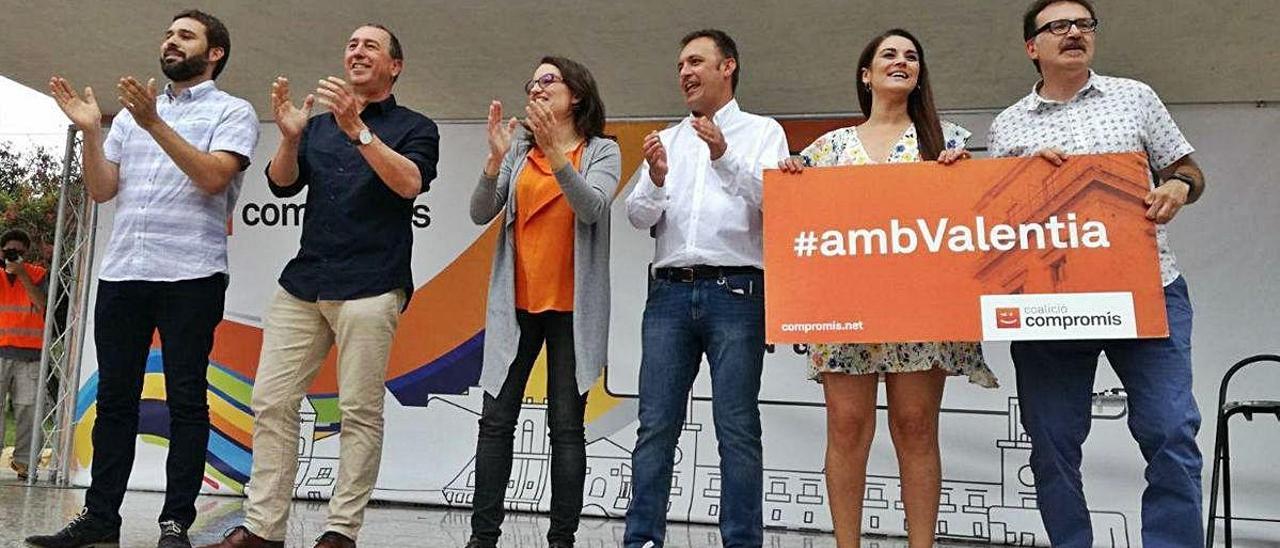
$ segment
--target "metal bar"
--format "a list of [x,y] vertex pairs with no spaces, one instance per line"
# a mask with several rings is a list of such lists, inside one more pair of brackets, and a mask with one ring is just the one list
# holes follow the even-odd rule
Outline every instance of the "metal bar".
[[63,248],[62,243],[65,236],[66,212],[71,176],[71,164],[74,160],[76,132],[74,125],[67,129],[66,148],[64,154],[62,181],[58,202],[54,239],[55,243],[48,276],[52,279],[47,296],[38,388],[36,394],[34,420],[31,426],[32,442],[28,457],[29,472],[27,481],[28,485],[33,485],[38,477],[40,463],[39,459],[46,441],[43,435],[45,413],[43,409],[47,386],[58,298],[61,292],[60,273]]
[[1233,543],[1232,520],[1232,497],[1231,492],[1232,488],[1231,471],[1229,416],[1224,416],[1220,426],[1223,431],[1222,462],[1222,484],[1224,519],[1223,530],[1226,548],[1231,548]]
[[1208,513],[1210,517],[1207,524],[1206,540],[1205,544],[1206,548],[1213,548],[1216,529],[1216,521],[1214,517],[1217,511],[1218,497],[1221,479],[1220,474],[1223,443],[1223,419],[1220,403],[1216,423],[1216,432],[1213,453],[1213,463],[1210,486],[1209,503],[1209,509]]

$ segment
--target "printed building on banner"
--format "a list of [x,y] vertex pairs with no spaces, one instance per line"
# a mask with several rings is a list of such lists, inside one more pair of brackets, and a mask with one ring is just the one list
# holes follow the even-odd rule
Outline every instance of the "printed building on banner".
[[[1136,208],[1141,208],[1149,187],[1137,185],[1137,181],[1146,181],[1150,176],[1138,164],[1108,158],[1098,162],[1066,162],[1036,188],[1014,184],[1035,164],[1029,161],[992,186],[973,207],[977,214],[991,221],[1014,225],[1042,222],[1052,216],[1064,219],[1072,212],[1080,219],[1098,220],[1109,226],[1118,226],[1133,216]],[[989,293],[1056,293],[1069,291],[1073,272],[1088,272],[1096,267],[1091,261],[1092,254],[1049,246],[1045,249],[1018,250],[984,254],[978,265],[976,276]],[[1156,229],[1153,224],[1149,230],[1153,237]]]

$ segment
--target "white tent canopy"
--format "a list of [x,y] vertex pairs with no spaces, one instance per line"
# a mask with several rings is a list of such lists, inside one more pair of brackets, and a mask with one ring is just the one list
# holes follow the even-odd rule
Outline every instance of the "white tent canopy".
[[[498,1],[335,2],[330,0],[257,2],[162,1],[36,2],[0,0],[6,28],[0,34],[0,73],[42,91],[51,73],[66,75],[77,85],[110,91],[121,74],[162,78],[158,66],[160,38],[172,15],[193,5],[220,16],[232,31],[232,58],[220,83],[224,89],[253,101],[262,119],[270,118],[267,98],[270,80],[283,73],[304,86],[326,75],[341,73],[341,48],[354,27],[369,21],[386,24],[400,36],[406,53],[406,70],[397,87],[398,99],[439,119],[482,119],[489,98],[522,101],[521,86],[542,54],[560,54],[585,62],[598,79],[611,117],[680,115],[682,106],[674,81],[679,38],[690,29],[722,27],[738,40],[743,74],[740,95],[745,108],[764,113],[831,113],[857,111],[853,85],[856,58],[869,37],[894,26],[909,29],[924,41],[941,109],[999,108],[1026,93],[1037,77],[1022,51],[1021,14],[1028,1],[939,2],[932,0],[857,0],[596,2],[584,0]],[[1157,3],[1100,1],[1099,70],[1145,80],[1169,103],[1236,102],[1280,99],[1280,51],[1272,37],[1280,15],[1271,1],[1206,2],[1199,0],[1167,0]],[[107,111],[119,110],[109,92],[100,94]]]

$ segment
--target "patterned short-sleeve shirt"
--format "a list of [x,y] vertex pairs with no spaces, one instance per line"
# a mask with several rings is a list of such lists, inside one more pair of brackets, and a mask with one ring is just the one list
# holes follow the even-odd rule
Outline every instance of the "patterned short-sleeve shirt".
[[[198,188],[164,151],[150,134],[139,126],[127,110],[122,110],[114,119],[104,145],[105,159],[119,166],[119,186],[112,232],[99,278],[110,281],[175,281],[201,278],[228,271],[227,254],[228,221],[241,188],[244,170],[235,175],[226,189],[214,195]],[[243,159],[242,167],[247,167],[258,139],[259,121],[250,103],[219,90],[211,79],[176,94],[170,84],[156,99],[157,114],[187,142],[202,152],[224,151],[232,153]]]
[[[994,157],[1029,156],[1044,148],[1056,147],[1069,154],[1145,152],[1154,171],[1160,171],[1194,151],[1155,92],[1146,84],[1134,80],[1091,74],[1089,81],[1071,100],[1060,102],[1044,99],[1038,93],[1039,84],[1025,97],[999,114],[993,122],[989,134],[989,152]],[[1168,243],[1166,227],[1158,224],[1156,234],[1163,285],[1169,285],[1179,276],[1175,257]]]

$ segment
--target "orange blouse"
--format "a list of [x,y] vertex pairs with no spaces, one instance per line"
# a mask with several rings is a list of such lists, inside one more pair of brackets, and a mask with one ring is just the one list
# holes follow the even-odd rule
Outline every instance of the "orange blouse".
[[[528,154],[526,164],[516,179],[515,262],[515,308],[532,313],[551,311],[571,312],[573,308],[574,276],[574,244],[575,214],[559,186],[547,158],[540,148],[533,147]],[[585,142],[569,153],[568,158],[574,169],[578,169]]]

